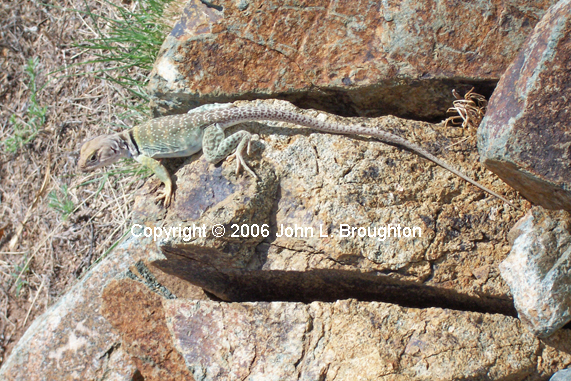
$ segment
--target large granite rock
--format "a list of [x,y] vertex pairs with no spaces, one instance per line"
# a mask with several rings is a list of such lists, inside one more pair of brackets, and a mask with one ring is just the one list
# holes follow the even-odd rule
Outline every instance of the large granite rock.
[[[401,379],[432,379],[441,372],[441,379],[480,377],[487,371],[489,379],[540,379],[568,366],[568,331],[562,331],[542,342],[520,327],[507,286],[500,277],[496,265],[510,252],[506,234],[522,214],[416,155],[371,139],[317,133],[283,123],[251,123],[241,127],[262,135],[248,160],[259,179],[235,174],[235,161],[210,166],[199,154],[183,161],[167,161],[176,178],[175,200],[168,210],[153,202],[158,180],[150,180],[137,198],[131,237],[29,331],[0,372],[1,379],[106,379],[108,374],[116,379],[211,379],[243,375],[244,368],[227,365],[236,360],[250,361],[252,373],[267,376],[270,371],[280,376],[292,370],[311,379],[314,374],[349,379],[371,361],[371,373]],[[485,185],[513,199],[514,194],[492,174],[483,170],[469,141],[454,145],[467,131],[384,116],[367,120],[344,120],[390,131],[424,146]],[[215,297],[230,301],[258,301],[250,305],[168,300],[178,284],[177,296],[186,295],[179,277],[205,289]],[[401,226],[401,237],[375,237],[341,236],[343,223],[355,228]],[[157,294],[130,280],[110,281],[131,272],[144,280]],[[177,276],[154,280],[139,263],[147,260],[153,270]],[[175,227],[196,227],[189,240],[171,235]],[[120,356],[109,373],[101,363],[107,356]],[[244,340],[244,349],[232,349],[249,331],[256,344]],[[275,107],[295,109],[286,101],[262,101]],[[297,111],[336,121],[342,118],[312,111]],[[404,227],[419,227],[422,234],[407,238]],[[228,233],[216,238],[214,225],[225,227]],[[359,298],[362,302],[325,303],[347,298]],[[281,236],[281,225],[299,230]],[[156,243],[144,234],[162,231]],[[194,339],[208,331],[215,341]],[[195,291],[186,291],[187,298],[206,297]],[[215,322],[224,323],[226,334],[216,329]],[[288,348],[281,358],[273,347]],[[300,335],[274,335],[291,329]],[[346,333],[362,332],[362,336],[342,336]],[[292,303],[260,303],[279,300]],[[325,336],[318,340],[321,325]],[[391,307],[381,301],[401,304]],[[314,228],[313,236],[304,228]]]
[[487,113],[478,131],[478,145],[483,163],[530,201],[549,209],[564,209],[571,212],[571,172],[569,168],[571,157],[571,109],[569,102],[571,95],[571,0],[562,0],[548,12],[537,26],[518,56],[503,76],[490,100]]
[[244,378],[274,380],[293,378],[303,380],[353,380],[358,379],[421,380],[542,380],[571,362],[571,331],[561,332],[549,342],[541,341],[523,328],[516,319],[504,316],[462,312],[432,308],[421,310],[380,303],[345,300],[330,303],[314,302],[310,304],[274,302],[270,303],[227,303],[174,300],[165,302],[165,314],[177,348],[197,379],[210,380],[232,380]]
[[[125,381],[140,380],[139,364],[132,361],[131,355],[126,353],[125,346],[121,344],[120,336],[107,319],[102,316],[102,301],[101,294],[106,285],[118,276],[123,276],[127,271],[131,271],[141,277],[137,268],[145,268],[138,265],[158,249],[151,239],[142,239],[134,237],[129,234],[128,238],[123,242],[100,263],[91,270],[58,301],[32,323],[15,347],[0,369],[0,380],[7,381],[95,380],[104,381]],[[196,287],[153,269],[152,278],[162,289],[164,285],[177,296],[196,299],[205,299],[206,295]]]
[[[396,380],[542,380],[571,364],[571,331],[561,331],[547,340],[540,340],[524,328],[517,319],[507,316],[456,311],[435,308],[423,309],[405,308],[384,303],[341,300],[333,303],[313,302],[309,304],[285,302],[225,303],[211,301],[173,300],[163,299],[150,292],[142,285],[130,280],[112,282],[104,291],[105,311],[110,311],[112,325],[122,334],[124,344],[135,361],[143,363],[164,359],[154,368],[186,369],[196,380],[217,381],[245,379],[252,380]],[[164,379],[192,379],[188,376],[167,374]],[[155,375],[142,371],[145,380],[160,380]]]
[[527,36],[554,0],[521,1],[454,2],[384,1],[368,2],[316,0],[304,1],[254,0],[222,0],[210,1],[190,0],[180,20],[165,41],[150,78],[149,90],[159,114],[181,112],[204,103],[232,101],[238,99],[271,98],[280,97],[305,108],[315,108],[346,116],[376,116],[389,114],[416,119],[442,118],[453,99],[450,91],[455,88],[462,94],[475,84],[479,93],[490,94],[496,82],[512,60]]
[[[347,298],[384,301],[419,307],[438,306],[467,310],[516,314],[506,286],[499,275],[497,265],[508,254],[510,247],[505,237],[522,213],[487,195],[439,167],[418,156],[371,139],[316,133],[284,123],[252,123],[245,127],[262,136],[248,161],[260,177],[257,181],[246,175],[235,176],[235,162],[212,167],[203,158],[193,157],[175,175],[178,180],[173,204],[156,226],[171,227],[205,227],[206,236],[158,238],[163,254],[149,259],[152,264],[165,272],[187,280],[228,301],[291,300],[306,302]],[[394,132],[434,151],[462,138],[463,130],[387,117],[365,120],[344,120]],[[475,152],[460,144],[438,155],[482,183],[511,198],[510,190],[490,173],[482,170]],[[140,199],[136,209],[158,214],[161,209],[152,203],[153,196]],[[216,225],[225,226],[226,234],[222,237],[213,236],[212,227]],[[274,106],[293,109],[292,105],[284,101],[264,101]],[[313,111],[300,111],[319,118],[341,119]],[[375,229],[376,237],[358,236],[368,229]],[[407,237],[415,227],[421,232]],[[345,226],[357,229],[348,234]],[[157,188],[154,182],[148,189]]]
[[112,254],[86,274],[84,278],[32,323],[13,350],[0,369],[0,379],[6,381],[89,380],[130,381],[137,378],[138,370],[120,343],[120,337],[105,318],[101,314],[101,292],[108,282],[127,269],[137,260],[148,255],[148,250],[157,250],[150,240],[138,240],[129,239],[122,244]]
[[500,266],[501,274],[510,287],[518,313],[520,318],[531,331],[539,336],[548,336],[571,320],[571,216],[565,211],[549,212],[540,207],[534,207],[514,228],[510,235],[513,246],[509,256]]

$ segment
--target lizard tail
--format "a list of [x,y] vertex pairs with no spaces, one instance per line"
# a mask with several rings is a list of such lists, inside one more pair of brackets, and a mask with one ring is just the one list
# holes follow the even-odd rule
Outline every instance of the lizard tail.
[[508,204],[516,209],[520,209],[511,202],[502,196],[473,180],[464,174],[430,153],[423,148],[397,135],[384,131],[353,124],[331,123],[319,118],[311,117],[291,111],[274,108],[253,106],[251,107],[238,107],[228,108],[207,112],[202,115],[200,122],[211,124],[214,123],[221,123],[224,128],[240,123],[251,121],[258,121],[265,120],[286,122],[314,129],[320,131],[337,134],[356,135],[363,135],[375,137],[386,143],[399,145],[420,155],[447,170],[471,184]]

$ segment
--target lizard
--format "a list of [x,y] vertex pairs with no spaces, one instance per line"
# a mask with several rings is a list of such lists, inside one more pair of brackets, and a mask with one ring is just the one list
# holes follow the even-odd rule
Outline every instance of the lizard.
[[357,124],[333,123],[325,121],[296,112],[267,106],[235,106],[231,104],[210,104],[193,109],[186,113],[155,118],[122,132],[98,136],[85,142],[81,147],[78,165],[81,172],[87,172],[110,164],[122,158],[132,158],[151,169],[165,186],[156,198],[157,202],[163,199],[165,208],[169,206],[173,197],[173,186],[170,174],[158,159],[190,156],[202,150],[207,161],[215,164],[227,158],[234,157],[237,163],[236,171],[237,175],[242,167],[255,178],[257,177],[244,161],[243,152],[250,154],[250,143],[259,137],[244,130],[237,131],[226,138],[224,130],[236,124],[252,121],[280,121],[307,127],[318,131],[336,134],[373,136],[383,142],[403,147],[422,157],[431,161],[478,188],[515,207],[510,201],[472,179],[418,145],[390,132],[362,126]]

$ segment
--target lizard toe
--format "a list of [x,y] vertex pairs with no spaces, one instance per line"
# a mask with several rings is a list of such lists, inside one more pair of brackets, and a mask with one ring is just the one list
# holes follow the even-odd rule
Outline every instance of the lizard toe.
[[169,206],[170,206],[173,196],[171,189],[166,189],[169,187],[166,187],[166,188],[159,192],[159,193],[155,198],[155,202],[159,203],[162,201],[165,208]]

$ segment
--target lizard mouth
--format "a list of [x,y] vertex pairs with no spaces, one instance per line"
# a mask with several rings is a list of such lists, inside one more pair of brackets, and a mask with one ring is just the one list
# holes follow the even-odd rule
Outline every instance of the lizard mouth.
[[103,162],[96,159],[94,160],[90,160],[93,162],[85,161],[80,161],[78,164],[78,169],[82,172],[91,172],[108,164],[112,164],[112,161],[108,163],[107,162]]
[[80,172],[90,172],[94,170],[96,168],[94,167],[88,166],[83,163],[78,163],[78,168]]
[[78,165],[80,171],[83,172],[90,172],[96,169],[95,167],[88,167],[79,165],[79,167]]
[[85,157],[82,155],[79,160],[78,165],[78,169],[82,172],[90,172],[104,165],[98,158],[98,157],[97,153],[93,153],[92,155]]

